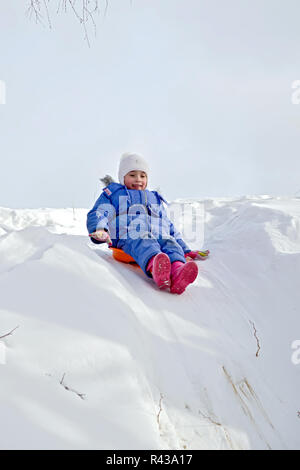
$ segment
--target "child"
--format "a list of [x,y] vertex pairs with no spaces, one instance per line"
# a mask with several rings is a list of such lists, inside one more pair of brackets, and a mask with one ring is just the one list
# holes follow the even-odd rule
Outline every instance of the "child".
[[91,239],[95,243],[107,243],[112,246],[121,249],[126,253],[131,255],[147,276],[152,277],[159,289],[170,288],[171,293],[182,294],[188,285],[194,282],[198,273],[197,264],[193,261],[186,262],[186,255],[193,259],[199,258],[198,252],[191,251],[176,230],[173,224],[168,218],[163,204],[164,200],[157,192],[147,190],[149,170],[147,162],[138,154],[127,153],[121,156],[118,175],[120,184],[113,182],[106,187],[87,216],[87,226]]

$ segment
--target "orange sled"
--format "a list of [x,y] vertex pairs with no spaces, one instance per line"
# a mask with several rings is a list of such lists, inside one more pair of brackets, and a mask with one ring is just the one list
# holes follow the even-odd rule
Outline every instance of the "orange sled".
[[132,263],[137,264],[135,260],[129,255],[122,250],[117,248],[111,247],[109,248],[112,250],[114,259],[115,259],[118,261],[125,263]]
[[[113,258],[118,261],[129,264],[137,264],[133,257],[132,257],[120,249],[112,247],[108,247],[112,250],[113,254]],[[207,251],[198,251],[199,255],[203,258],[201,259],[205,259],[207,258],[209,254],[209,250],[205,250]],[[187,262],[188,262],[193,259],[192,258],[186,257]]]

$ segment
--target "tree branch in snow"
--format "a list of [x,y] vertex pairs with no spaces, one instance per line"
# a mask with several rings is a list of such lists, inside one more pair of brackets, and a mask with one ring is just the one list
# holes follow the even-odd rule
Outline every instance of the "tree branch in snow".
[[6,335],[0,336],[0,339],[2,339],[13,334],[14,331],[18,328],[20,327],[18,326],[16,327],[8,333],[4,334]]
[[259,356],[260,348],[261,350],[260,345],[259,339],[257,335],[257,332],[254,322],[250,321],[250,322],[252,325],[254,332],[254,336],[256,340],[257,344],[256,358],[257,357]]
[[202,412],[200,411],[202,410],[198,410],[198,413],[204,418],[211,422],[211,424],[218,426],[222,426],[221,423],[220,423],[209,416],[207,416]]
[[159,410],[157,416],[157,421],[159,427],[160,425],[160,415],[162,411],[162,401],[164,397],[161,393],[160,395],[159,406]]
[[75,390],[69,387],[64,383],[64,379],[66,374],[64,373],[60,382],[60,383],[65,389],[66,390],[74,393],[80,398],[83,400],[85,400],[85,396],[87,395],[78,392]]

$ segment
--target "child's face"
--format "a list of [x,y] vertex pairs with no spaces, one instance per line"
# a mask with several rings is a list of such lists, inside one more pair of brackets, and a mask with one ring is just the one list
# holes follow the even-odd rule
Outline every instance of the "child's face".
[[135,171],[131,171],[125,175],[124,179],[124,183],[127,188],[130,189],[142,190],[146,189],[147,185],[147,175],[144,171],[134,170]]

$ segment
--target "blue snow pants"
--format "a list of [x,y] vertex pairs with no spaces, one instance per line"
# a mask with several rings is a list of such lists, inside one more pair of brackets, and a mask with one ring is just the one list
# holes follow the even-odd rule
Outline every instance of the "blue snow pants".
[[133,257],[134,259],[148,277],[152,277],[146,269],[149,260],[155,255],[162,252],[167,254],[169,257],[172,264],[175,261],[180,261],[184,263],[186,262],[183,249],[182,248],[173,237],[165,238],[154,238],[150,233],[146,234],[144,232],[143,237],[135,239],[130,238],[126,239],[120,239],[118,242],[117,247],[121,249],[126,253]]

